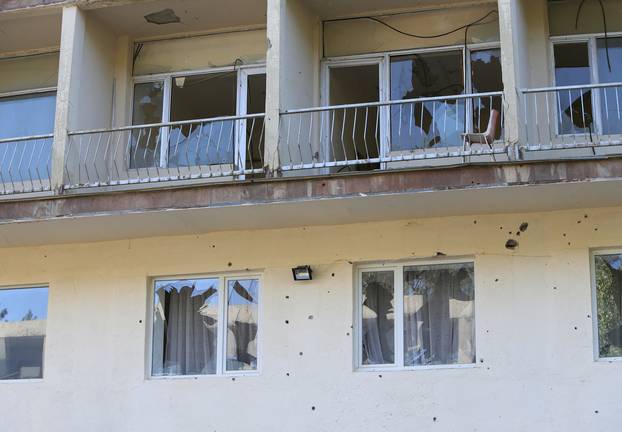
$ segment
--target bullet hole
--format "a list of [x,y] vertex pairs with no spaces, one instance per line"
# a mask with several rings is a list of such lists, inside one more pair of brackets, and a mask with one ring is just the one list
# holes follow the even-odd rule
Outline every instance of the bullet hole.
[[436,255],[437,257],[446,256],[446,254],[442,252],[438,251],[437,253],[436,251]]
[[567,246],[571,246],[571,242],[566,243],[569,245]]
[[520,230],[519,232],[518,230],[516,233],[516,236],[520,236],[521,234]]
[[502,230],[503,230],[503,226],[500,226],[499,229]]
[[597,414],[600,412],[597,410],[595,410],[594,413]]
[[578,330],[578,327],[576,326],[575,325],[574,330]]
[[234,381],[237,379],[234,377],[233,376],[231,380]]
[[142,320],[139,320],[138,323],[141,324],[142,324]]
[[288,376],[289,378],[290,374],[289,371],[288,373],[287,371],[286,376]]
[[285,324],[289,324],[289,320],[285,320]]
[[557,286],[553,286],[553,290],[557,290],[559,288]]
[[482,357],[480,360],[480,363],[484,363],[484,359]]
[[354,263],[352,261],[348,261],[347,260],[348,264],[352,265]]
[[474,219],[473,224],[477,224],[477,220],[475,220]]
[[325,185],[326,187],[326,183],[322,183],[323,188]]
[[380,375],[378,375],[379,378],[383,378],[382,377],[381,373]]
[[331,277],[335,277],[335,273],[333,273],[332,272]]
[[497,278],[496,277],[495,282],[499,282],[499,279]]
[[563,237],[566,237],[568,235],[565,233],[563,233]]
[[216,248],[216,245],[211,245],[212,248]]
[[578,219],[577,224],[581,224],[581,222],[583,221],[579,220]]
[[585,213],[584,218],[587,219],[588,217],[587,213],[586,215]]
[[314,318],[314,316],[313,315],[309,315],[308,318],[309,320],[313,320]]
[[230,261],[228,264],[228,267],[231,267],[232,265],[232,264]]
[[594,231],[598,231],[598,230],[597,226],[595,229],[594,227]]
[[437,421],[437,417],[433,417],[433,422],[436,422]]
[[588,314],[587,317],[589,320],[591,317],[591,315]]
[[489,334],[491,332],[488,330],[486,330],[486,334]]
[[286,294],[285,299],[290,299],[290,297],[291,296],[287,295]]
[[299,352],[299,356],[303,356],[303,352]]
[[326,292],[329,294],[332,292],[330,290]]
[[516,240],[512,239],[508,239],[505,244],[505,248],[509,250],[514,250],[518,247],[518,243]]
[[350,336],[350,333],[348,332],[347,331],[346,336]]
[[523,232],[527,231],[529,224],[527,222],[523,222],[519,227],[519,229],[522,233]]
[[315,405],[314,407],[313,405],[311,408],[312,411],[315,411],[316,409]]

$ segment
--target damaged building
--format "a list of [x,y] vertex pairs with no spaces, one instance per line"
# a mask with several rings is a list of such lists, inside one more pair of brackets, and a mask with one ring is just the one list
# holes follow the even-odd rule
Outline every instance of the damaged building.
[[0,4],[0,423],[6,431],[357,431],[618,431],[622,416],[613,390],[622,384],[622,2],[618,0],[263,0],[4,0]]

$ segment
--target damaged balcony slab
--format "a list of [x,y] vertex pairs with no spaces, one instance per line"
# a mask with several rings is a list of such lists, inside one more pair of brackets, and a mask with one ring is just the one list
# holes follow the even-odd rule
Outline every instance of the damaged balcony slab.
[[232,183],[194,185],[174,188],[69,195],[0,203],[0,246],[24,244],[82,241],[165,235],[193,234],[203,232],[244,229],[263,229],[315,225],[327,225],[414,218],[478,214],[532,212],[575,208],[616,206],[622,204],[622,158],[496,165],[468,165],[430,169],[360,173],[320,177],[290,178]]

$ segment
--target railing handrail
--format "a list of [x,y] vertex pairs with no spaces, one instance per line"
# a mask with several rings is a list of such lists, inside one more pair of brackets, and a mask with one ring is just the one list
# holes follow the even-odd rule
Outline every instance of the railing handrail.
[[179,121],[157,123],[125,126],[112,128],[105,128],[67,132],[71,136],[80,135],[85,135],[99,133],[106,133],[126,131],[140,129],[169,127],[180,126],[199,123],[208,123],[226,121],[240,121],[250,119],[265,117],[265,113],[258,113],[254,114],[250,114],[237,116],[225,116],[209,118],[198,119]]
[[0,144],[9,143],[11,143],[23,141],[29,141],[45,139],[53,138],[55,136],[52,134],[46,134],[42,135],[35,135],[19,137],[8,138],[0,139]]
[[287,110],[281,111],[281,115],[286,115],[316,112],[343,109],[362,108],[386,106],[414,103],[420,103],[453,100],[460,100],[478,98],[503,96],[503,91],[497,91],[495,92],[491,92],[467,94],[418,98],[375,102],[335,105]]
[[524,94],[526,94],[552,92],[571,90],[593,89],[604,88],[622,87],[622,82],[616,82],[614,83],[590,84],[581,85],[561,86],[546,87],[529,89],[523,89],[520,91]]

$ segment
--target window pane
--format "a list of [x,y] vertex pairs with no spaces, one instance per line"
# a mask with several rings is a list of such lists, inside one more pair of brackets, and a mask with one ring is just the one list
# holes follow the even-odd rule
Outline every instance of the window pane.
[[[226,116],[232,116],[236,114],[237,72],[228,72],[178,77],[173,78],[171,108],[171,121],[196,120]],[[229,164],[233,163],[234,147],[234,121],[218,121],[206,123],[202,126],[195,124],[172,128],[169,143],[169,166],[173,167],[184,166],[193,166],[213,164]]]
[[44,287],[18,289],[0,290],[0,379],[18,379],[41,378],[43,373],[43,353],[46,329],[48,289]]
[[[162,122],[163,103],[164,83],[161,81],[148,83],[139,83],[134,86],[133,116],[132,121],[134,125],[157,124]],[[159,166],[160,158],[160,128],[151,128],[149,129],[140,129],[132,132],[132,136],[130,158],[130,168],[138,168]]]
[[379,271],[375,272],[362,272],[362,365],[387,364],[394,364],[394,323],[395,319],[394,304],[394,271]]
[[[461,134],[465,132],[466,101],[444,101],[391,106],[391,150],[422,149],[441,146],[457,146],[462,144]],[[417,98],[456,95],[463,93],[464,87],[463,56],[461,51],[430,53],[391,57],[391,100],[401,100]]]
[[[316,121],[328,123],[322,126],[326,131],[325,136],[330,144],[331,156],[335,161],[377,158],[379,154],[379,114],[377,106],[357,110],[353,109],[338,110],[326,114],[323,119],[318,118]],[[331,67],[329,71],[329,105],[338,105],[377,102],[379,101],[379,64],[370,64],[366,65]],[[353,169],[359,170],[374,169],[379,165],[360,165]]]
[[[264,139],[265,135],[264,126],[264,118],[259,118],[251,119],[246,122],[246,147],[246,169],[252,169],[263,168],[263,163]],[[247,114],[257,114],[265,112],[266,86],[266,74],[257,74],[248,76],[247,91]]]
[[258,301],[259,281],[255,279],[243,280],[229,280],[227,288],[227,354],[226,367],[228,371],[251,370],[257,369],[257,344],[258,322]]
[[404,267],[404,366],[475,363],[474,316],[474,285],[472,264],[446,264],[442,265]]
[[[620,73],[622,69],[622,37],[616,38],[608,38],[608,44],[609,48],[608,52],[611,65],[611,71],[607,60],[607,52],[604,39],[597,39],[597,46],[599,73],[599,83],[613,83],[622,81]],[[601,94],[601,107],[603,131],[604,134],[622,134],[622,115],[620,102],[622,99],[622,90],[620,87],[604,88]]]
[[[0,98],[0,139],[32,136],[49,134],[53,133],[55,116],[56,96],[55,92],[44,93],[14,97]],[[47,177],[50,170],[50,160],[53,140],[49,138],[0,144],[0,182],[20,181],[28,179]]]
[[[556,93],[556,103],[558,115],[558,129],[560,134],[580,134],[592,132],[594,128],[593,121],[592,99],[591,90],[565,90]],[[559,44],[554,46],[556,86],[586,85],[591,83],[591,76],[587,43],[573,43],[569,44]]]
[[598,325],[598,333],[599,353],[600,357],[622,357],[622,254],[617,254],[613,255],[604,255],[595,257],[595,267]]
[[[473,93],[483,93],[501,91],[503,90],[503,84],[501,64],[501,49],[491,49],[471,52],[471,80]],[[500,115],[502,110],[502,97],[486,97],[473,100],[473,131],[477,133],[484,133],[488,130],[491,117],[492,110],[496,110],[499,115],[493,130],[496,130],[495,139],[500,139],[502,135]]]
[[204,279],[169,281],[155,281],[152,375],[199,375],[216,373],[217,359],[217,343],[219,279]]

